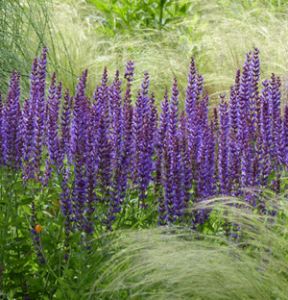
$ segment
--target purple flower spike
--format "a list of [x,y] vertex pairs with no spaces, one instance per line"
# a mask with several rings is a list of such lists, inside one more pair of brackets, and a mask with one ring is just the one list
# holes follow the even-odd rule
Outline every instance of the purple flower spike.
[[24,126],[23,131],[23,178],[25,181],[31,178],[35,178],[34,161],[35,153],[38,153],[35,150],[35,133],[36,117],[35,119],[36,113],[36,106],[39,88],[38,67],[38,60],[34,59],[31,72],[30,79],[30,95],[29,99],[25,101],[24,105],[23,116],[23,122]]
[[151,136],[150,138],[151,130],[150,125],[152,108],[151,107],[151,102],[148,94],[149,90],[149,86],[150,82],[148,73],[145,73],[143,82],[140,90],[138,94],[136,105],[133,116],[133,155],[133,166],[135,171],[133,180],[137,187],[140,193],[139,198],[141,206],[145,207],[146,192],[151,179],[151,174],[153,166],[151,151],[150,147],[151,145]]
[[156,151],[157,157],[156,164],[155,169],[156,167],[155,182],[155,194],[157,195],[159,204],[158,210],[159,216],[159,224],[161,225],[165,224],[165,206],[162,188],[162,185],[164,181],[164,169],[163,171],[164,163],[164,153],[166,145],[165,141],[166,141],[168,125],[169,117],[169,103],[167,89],[165,92],[164,99],[161,104],[161,108],[160,121],[159,128],[157,132],[157,138]]
[[177,81],[175,78],[172,90],[172,94],[169,111],[168,131],[167,140],[167,144],[164,155],[165,159],[165,182],[164,186],[165,194],[165,206],[167,214],[166,220],[169,224],[169,222],[173,222],[179,217],[183,214],[184,202],[183,184],[182,161],[181,157],[178,130],[178,96],[179,94]]
[[249,55],[247,55],[245,63],[243,67],[243,73],[241,78],[239,94],[238,123],[238,140],[239,150],[242,151],[243,147],[243,146],[248,138],[249,128],[251,122],[250,111],[250,78],[251,74],[250,69],[250,59],[251,59]]
[[72,124],[71,137],[71,150],[72,158],[74,165],[74,176],[75,180],[72,194],[72,200],[75,219],[77,226],[81,229],[85,230],[85,224],[84,211],[87,200],[87,172],[86,168],[87,144],[88,137],[87,132],[87,100],[85,96],[85,92],[87,76],[88,73],[86,69],[82,75],[80,79],[76,89],[76,93],[74,101],[74,112]]
[[260,111],[261,109],[259,95],[259,88],[260,70],[259,49],[255,48],[252,56],[251,65],[251,96],[250,100],[251,118],[251,127],[250,129],[252,130],[251,134],[255,134],[258,127],[259,127],[260,117]]
[[61,134],[60,149],[62,156],[62,161],[66,155],[70,163],[71,161],[70,143],[71,141],[71,122],[72,102],[72,98],[71,98],[68,90],[66,90],[64,97],[64,101],[62,110],[61,119]]
[[48,102],[48,114],[47,127],[48,127],[47,134],[47,139],[48,149],[50,160],[52,165],[58,167],[60,162],[61,157],[59,145],[58,128],[58,120],[59,108],[61,93],[61,83],[57,88],[56,83],[56,76],[57,75],[53,74],[49,91]]
[[6,104],[3,111],[2,124],[3,153],[4,161],[6,165],[17,169],[20,165],[20,160],[22,156],[22,134],[21,125],[22,113],[20,107],[20,77],[18,73],[14,72],[11,77],[7,99]]
[[37,77],[38,75],[37,97],[35,103],[35,108],[36,112],[35,119],[35,129],[34,136],[35,134],[34,140],[35,138],[34,144],[35,142],[34,149],[34,170],[36,174],[39,174],[41,162],[42,154],[42,148],[44,140],[45,127],[46,123],[46,114],[45,110],[46,110],[45,98],[46,78],[47,51],[47,48],[44,48],[41,57],[38,61],[38,70]]
[[4,134],[3,125],[3,106],[1,92],[0,94],[0,167],[4,164],[4,160],[3,145],[3,132]]
[[190,163],[189,151],[188,144],[188,140],[187,123],[186,116],[184,112],[183,111],[180,118],[179,135],[179,140],[180,144],[182,161],[183,173],[184,178],[183,176],[184,202],[185,208],[187,208],[188,207],[191,196],[192,180],[193,179],[192,175],[192,171]]
[[[215,170],[215,143],[213,134],[212,130],[207,126],[204,130],[200,144],[198,162],[198,168],[197,189],[197,193],[198,201],[212,196],[215,192],[215,182],[214,178]],[[203,218],[204,216],[203,212],[200,212],[201,217],[200,218],[202,223],[204,220]]]
[[271,152],[274,168],[276,170],[278,169],[283,159],[282,160],[281,146],[282,134],[281,127],[282,129],[281,110],[280,106],[281,104],[281,95],[280,88],[281,84],[280,79],[275,76],[275,74],[272,74],[270,84],[269,95],[270,99],[269,100],[270,112],[272,120],[272,126],[271,131],[272,129],[272,135]]
[[265,185],[268,183],[268,177],[270,173],[272,168],[271,155],[272,130],[271,113],[269,107],[269,81],[265,80],[262,84],[263,84],[262,92],[260,97],[261,99],[261,124],[260,122],[261,130],[262,148],[260,161],[261,159],[262,175],[262,184]]
[[219,107],[220,115],[220,125],[219,148],[219,156],[218,161],[219,165],[218,167],[220,187],[220,193],[223,194],[228,194],[229,192],[229,183],[228,160],[228,155],[229,151],[228,147],[229,143],[229,123],[228,106],[226,102],[225,101],[225,96],[221,95],[220,109]]
[[188,84],[186,92],[186,96],[185,107],[187,118],[188,141],[188,146],[190,154],[191,162],[190,161],[191,166],[195,166],[196,154],[196,149],[197,127],[197,117],[196,107],[197,101],[199,97],[198,90],[199,85],[197,81],[197,71],[193,57],[190,64],[190,68],[188,78]]
[[121,210],[122,194],[123,166],[121,157],[124,145],[123,142],[123,134],[124,130],[123,125],[123,116],[121,92],[121,82],[119,78],[119,71],[116,71],[115,78],[111,87],[110,88],[110,98],[112,118],[111,133],[112,148],[111,152],[112,184],[111,197],[109,205],[109,209],[107,221],[107,227],[111,229],[112,222],[115,218],[117,213]]

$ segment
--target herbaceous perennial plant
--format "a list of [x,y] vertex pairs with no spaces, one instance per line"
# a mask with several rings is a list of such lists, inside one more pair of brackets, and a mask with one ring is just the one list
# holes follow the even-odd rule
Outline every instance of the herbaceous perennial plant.
[[[47,49],[44,48],[40,57],[34,60],[30,78],[30,97],[22,102],[20,98],[20,75],[16,72],[12,73],[6,101],[0,101],[0,166],[21,172],[24,186],[32,180],[44,186],[57,177],[61,187],[60,204],[65,220],[66,245],[72,232],[79,231],[89,236],[95,229],[96,222],[111,230],[117,218],[129,203],[125,200],[130,193],[138,193],[138,210],[148,209],[147,194],[153,192],[155,205],[158,209],[158,222],[162,225],[186,220],[193,226],[203,223],[208,216],[208,212],[200,211],[193,213],[189,209],[196,202],[218,195],[229,195],[242,197],[256,208],[265,211],[265,205],[259,196],[262,187],[269,187],[277,192],[281,190],[280,178],[288,163],[288,106],[281,112],[280,79],[274,74],[260,86],[260,66],[258,48],[247,54],[242,71],[238,70],[229,97],[221,94],[219,107],[209,112],[209,98],[203,87],[203,78],[198,72],[193,58],[190,65],[184,111],[179,111],[179,93],[177,79],[173,82],[171,95],[166,91],[159,111],[155,104],[155,98],[149,90],[150,76],[145,72],[143,82],[134,102],[131,91],[134,71],[134,62],[128,61],[123,80],[117,70],[111,84],[105,68],[102,78],[91,99],[86,95],[85,90],[88,72],[84,71],[80,77],[74,96],[62,87],[55,74],[51,75],[50,86],[46,86]],[[39,260],[45,262],[41,249],[41,241],[37,230],[36,205],[32,202],[31,229],[35,246],[39,251]]]

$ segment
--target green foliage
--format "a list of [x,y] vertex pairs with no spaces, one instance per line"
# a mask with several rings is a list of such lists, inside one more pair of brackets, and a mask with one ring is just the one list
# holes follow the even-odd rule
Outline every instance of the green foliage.
[[[35,299],[50,299],[54,297],[58,299],[76,299],[79,289],[87,290],[93,278],[88,271],[96,266],[101,265],[107,258],[111,256],[109,247],[104,245],[111,243],[113,233],[105,237],[107,230],[103,223],[103,216],[106,212],[105,204],[99,205],[96,212],[98,217],[95,221],[95,236],[91,237],[75,232],[69,237],[68,262],[64,259],[67,249],[65,245],[65,221],[61,212],[59,196],[61,192],[60,186],[61,178],[55,175],[47,187],[31,179],[24,185],[21,173],[2,167],[0,171],[0,290],[9,299],[21,299],[25,296]],[[126,209],[118,217],[118,221],[114,226],[114,230],[121,228],[132,228],[136,229],[147,228],[156,225],[156,203],[151,189],[147,197],[148,210],[139,210],[139,202],[136,191],[132,191],[126,199],[127,203]],[[32,233],[32,201],[35,205],[37,222],[43,229],[38,235],[41,241],[41,252],[46,260],[45,264],[40,263],[37,256],[37,249],[33,241],[34,237]]]
[[99,15],[98,19],[106,31],[109,31],[114,34],[124,31],[128,31],[132,32],[141,29],[167,29],[171,23],[174,23],[182,18],[186,18],[190,5],[189,1],[169,0],[144,0],[146,1],[138,0],[110,0],[105,2],[97,0],[88,0],[88,2],[94,5]]
[[[55,177],[49,186],[44,187],[32,180],[23,186],[21,174],[1,168],[0,209],[0,288],[3,299],[21,299],[25,296],[35,299],[187,299],[287,299],[286,290],[288,275],[287,261],[288,257],[288,210],[286,194],[276,195],[270,191],[263,191],[261,201],[265,202],[267,209],[266,214],[261,214],[240,199],[226,198],[221,197],[200,202],[193,209],[210,211],[210,217],[196,232],[184,223],[174,226],[156,228],[157,202],[153,190],[149,190],[147,198],[148,209],[140,209],[136,192],[131,190],[127,198],[127,209],[121,212],[112,232],[108,232],[99,220],[95,220],[96,230],[93,238],[74,232],[70,237],[69,257],[66,262],[63,256],[66,252],[65,245],[64,220],[59,206],[60,178]],[[35,203],[37,215],[37,222],[44,229],[39,234],[46,263],[41,265],[37,258],[31,230],[31,202]],[[97,210],[97,214],[102,211],[100,205]]]

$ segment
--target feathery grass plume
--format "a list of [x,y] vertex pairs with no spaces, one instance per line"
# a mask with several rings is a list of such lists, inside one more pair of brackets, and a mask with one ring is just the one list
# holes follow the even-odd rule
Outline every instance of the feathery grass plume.
[[29,79],[30,62],[38,51],[45,45],[45,40],[50,38],[47,29],[50,23],[50,7],[53,1],[47,0],[34,1],[32,0],[8,0],[0,2],[0,7],[1,12],[0,19],[1,28],[0,37],[1,42],[0,59],[1,68],[0,73],[0,89],[6,88],[9,75],[16,68],[22,76],[23,79],[21,83],[25,96],[28,94],[29,86],[28,77]]
[[[236,3],[232,1],[216,2],[195,0],[189,3],[189,8],[183,16],[170,24],[169,29],[165,31],[156,29],[142,30],[137,30],[132,33],[120,32],[114,36],[103,35],[103,24],[98,11],[83,1],[36,1],[31,0],[19,1],[8,0],[2,3],[6,12],[2,17],[3,25],[11,25],[9,31],[16,23],[16,18],[11,17],[11,11],[24,18],[16,27],[20,33],[12,37],[10,33],[1,35],[5,44],[5,53],[2,60],[7,67],[8,63],[13,67],[8,67],[5,76],[19,65],[24,64],[25,70],[24,75],[29,73],[29,67],[28,62],[43,45],[47,45],[50,50],[49,56],[51,63],[50,72],[57,70],[58,78],[62,81],[64,86],[74,90],[77,80],[77,75],[84,69],[88,68],[96,79],[100,78],[96,71],[102,69],[106,64],[110,66],[112,72],[117,69],[121,70],[126,61],[132,59],[138,62],[139,75],[148,70],[153,79],[151,86],[156,92],[156,97],[162,94],[161,92],[174,76],[178,78],[180,91],[184,91],[186,82],[184,71],[191,55],[197,60],[199,69],[206,79],[205,89],[210,92],[212,99],[217,99],[216,93],[228,91],[232,81],[233,71],[241,66],[239,58],[249,49],[257,45],[262,49],[262,56],[263,60],[262,73],[265,77],[269,76],[272,70],[285,79],[285,59],[287,55],[283,41],[287,33],[283,24],[287,23],[285,4],[282,11],[272,9],[279,6],[274,2],[272,6],[257,0],[257,5],[242,1]],[[135,78],[137,82],[141,80],[141,76],[136,74]],[[14,51],[9,48],[12,42]],[[1,80],[5,86],[7,80]],[[90,86],[89,91],[95,88]],[[26,58],[23,62],[22,55]]]
[[[213,210],[216,223],[215,234],[195,232],[185,228],[173,227],[135,231],[126,231],[118,232],[118,237],[114,243],[118,251],[112,250],[113,254],[101,267],[101,272],[95,275],[94,283],[89,292],[85,295],[86,299],[127,297],[141,299],[242,299],[287,299],[286,287],[288,270],[287,265],[287,240],[286,235],[288,207],[283,195],[280,199],[267,199],[272,206],[277,205],[278,215],[263,215],[253,212],[253,207],[242,201],[231,198],[218,198],[200,202],[196,209],[206,209]],[[239,241],[232,242],[223,231],[224,223],[236,223],[241,227]]]

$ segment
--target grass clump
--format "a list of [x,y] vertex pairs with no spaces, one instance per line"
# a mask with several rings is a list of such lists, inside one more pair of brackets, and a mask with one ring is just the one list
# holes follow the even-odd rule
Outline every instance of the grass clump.
[[2,91],[6,90],[11,72],[17,69],[25,79],[22,83],[27,90],[28,86],[29,75],[31,67],[31,61],[37,52],[42,48],[45,43],[45,39],[46,33],[49,27],[49,18],[48,9],[50,1],[46,0],[35,1],[29,0],[22,1],[18,0],[7,0],[3,1],[0,1],[0,24],[1,28],[0,33],[0,88]]
[[[211,200],[201,204],[201,208],[212,210],[220,212],[222,224],[236,223],[240,229],[236,240],[224,234],[224,227],[216,229],[213,234],[194,232],[186,228],[169,227],[165,228],[123,232],[114,244],[121,245],[122,250],[116,253],[104,265],[104,270],[94,283],[93,287],[90,291],[88,299],[117,299],[166,299],[280,299],[288,299],[286,289],[288,276],[287,259],[287,207],[286,200],[277,201],[278,214],[274,216],[265,216],[257,214],[247,204],[235,199],[225,199],[221,198]],[[269,200],[274,204],[274,200]]]
[[[287,5],[282,2],[221,1],[166,1],[167,14],[171,13],[171,22],[161,28],[153,24],[158,22],[159,10],[157,5],[149,10],[140,9],[141,3],[136,1],[132,7],[124,1],[108,2],[100,6],[78,1],[59,1],[55,0],[49,10],[51,35],[53,39],[53,50],[50,54],[50,60],[57,61],[57,65],[53,64],[65,85],[70,88],[74,88],[77,81],[77,75],[84,69],[88,67],[93,78],[89,85],[90,92],[95,88],[95,82],[99,80],[98,72],[108,65],[112,73],[117,69],[123,70],[122,66],[129,60],[137,61],[136,68],[138,76],[136,80],[140,81],[143,73],[148,70],[152,79],[152,86],[158,98],[163,97],[161,93],[170,82],[173,77],[177,77],[182,93],[186,84],[186,67],[191,56],[195,57],[200,71],[206,79],[205,89],[216,99],[219,93],[229,90],[235,70],[241,66],[241,60],[247,49],[260,48],[263,64],[262,76],[267,78],[272,70],[285,79],[287,77],[285,61],[287,50],[284,41],[287,34],[285,30],[287,21]],[[145,25],[138,17],[137,13],[150,14],[154,22]],[[131,9],[133,16],[130,26],[125,23],[125,17]],[[186,5],[184,10],[178,13],[170,11],[171,7]],[[107,12],[109,5],[116,16]],[[51,49],[51,41],[46,40],[46,44]]]

